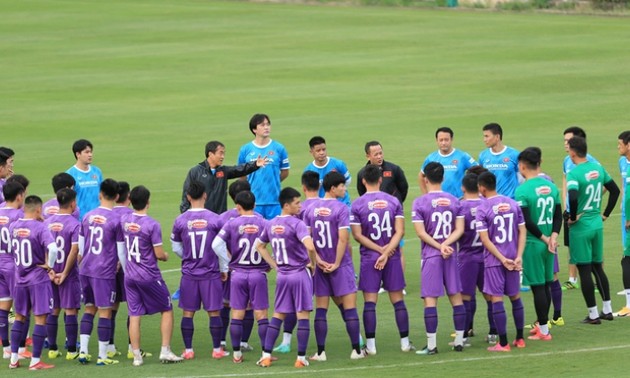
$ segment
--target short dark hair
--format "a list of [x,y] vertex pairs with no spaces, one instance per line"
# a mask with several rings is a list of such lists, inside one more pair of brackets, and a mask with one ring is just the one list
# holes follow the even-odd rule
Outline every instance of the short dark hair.
[[496,190],[496,177],[492,172],[488,171],[483,173],[478,176],[478,186],[482,186],[488,190],[492,190],[490,191]]
[[587,153],[587,146],[586,139],[582,137],[577,136],[573,136],[568,142],[569,149],[575,152],[578,157],[582,158],[586,157]]
[[578,136],[583,138],[586,139],[586,133],[581,127],[575,126],[571,126],[564,130],[563,135],[565,135],[569,133],[573,134],[573,136]]
[[324,138],[320,136],[313,136],[309,141],[309,146],[311,149],[320,144],[326,144],[326,142]]
[[283,189],[282,189],[279,195],[279,200],[281,208],[282,206],[283,208],[285,204],[288,204],[292,202],[295,198],[299,198],[300,197],[300,193],[295,189],[291,187],[287,187]]
[[14,151],[11,149],[7,147],[0,147],[0,166],[4,166],[9,159],[10,158],[14,155]]
[[519,153],[518,158],[518,162],[523,164],[529,169],[533,170],[539,167],[541,163],[541,150],[537,147],[528,147]]
[[18,195],[25,193],[25,189],[19,182],[15,181],[9,181],[5,183],[2,189],[3,194],[6,202],[10,202],[15,201]]
[[304,172],[303,173],[301,177],[301,182],[307,190],[311,191],[315,191],[319,190],[320,183],[319,182],[319,175],[318,173],[313,171],[308,170]]
[[72,146],[73,156],[74,156],[76,160],[77,158],[76,154],[81,152],[87,148],[88,147],[93,150],[93,146],[91,142],[85,139],[80,139],[76,141],[75,141]]
[[424,174],[428,181],[434,184],[442,183],[444,175],[444,169],[443,165],[438,162],[430,162],[425,166],[424,170]]
[[133,188],[130,193],[130,199],[134,210],[142,210],[146,208],[150,198],[150,192],[144,185],[140,185]]
[[332,187],[335,187],[346,183],[346,178],[340,172],[336,171],[331,171],[324,176],[322,184],[323,187],[326,192],[330,191]]
[[190,199],[196,200],[201,199],[205,191],[205,186],[202,182],[197,180],[194,180],[189,183],[187,190],[186,188],[186,194],[192,198]]
[[57,193],[60,189],[73,187],[76,183],[74,177],[64,171],[53,176],[51,181],[54,193]]
[[489,123],[484,126],[482,130],[485,131],[489,131],[493,134],[495,135],[499,135],[500,139],[502,140],[503,131],[501,126],[497,123]]
[[382,170],[379,166],[371,164],[369,164],[365,166],[363,173],[363,179],[369,184],[373,184],[371,185],[377,184],[382,175]]
[[462,181],[462,185],[467,193],[478,193],[478,175],[474,173],[466,173],[463,178]]
[[28,187],[30,183],[30,182],[25,176],[20,174],[17,174],[10,177],[6,180],[7,184],[9,182],[17,182],[21,184],[24,187],[25,191]]
[[473,173],[477,175],[477,176],[484,172],[486,172],[489,170],[487,169],[481,165],[475,165],[477,166],[473,166],[467,169],[466,173]]
[[366,143],[364,149],[366,154],[368,154],[372,146],[381,146],[380,142],[376,141],[370,141]]
[[237,194],[234,200],[235,204],[240,205],[243,209],[244,210],[249,211],[254,209],[255,205],[255,198],[254,194],[250,191],[248,190],[244,190],[246,191],[242,191]]
[[255,135],[254,129],[255,130],[256,129],[258,125],[263,123],[266,119],[271,125],[271,122],[269,116],[265,114],[257,113],[252,116],[249,122],[249,126],[250,132]]
[[123,203],[128,199],[130,191],[130,186],[128,182],[124,181],[118,181],[118,189],[117,194],[118,192],[118,197],[116,201],[118,203]]
[[438,135],[440,132],[444,132],[450,134],[450,137],[453,138],[454,134],[453,130],[451,128],[447,127],[441,127],[437,129],[435,133],[435,137],[437,140]]
[[67,208],[76,198],[76,192],[73,190],[69,188],[63,188],[56,192],[56,197],[59,204],[60,208]]
[[228,193],[230,197],[233,201],[235,201],[238,194],[243,191],[249,191],[251,190],[251,186],[247,180],[236,180],[230,184],[228,189]]
[[114,180],[110,178],[107,178],[101,183],[100,188],[100,192],[103,196],[106,199],[112,201],[110,200],[115,200],[118,194],[118,183]]
[[24,205],[24,210],[26,211],[35,209],[42,206],[43,202],[41,198],[35,195],[30,195],[25,198]]
[[621,140],[622,140],[623,144],[627,144],[630,143],[630,130],[626,130],[619,134],[618,139]]
[[219,141],[214,140],[209,142],[205,145],[205,154],[206,158],[208,157],[210,153],[216,153],[217,149],[220,147],[225,147],[223,143]]

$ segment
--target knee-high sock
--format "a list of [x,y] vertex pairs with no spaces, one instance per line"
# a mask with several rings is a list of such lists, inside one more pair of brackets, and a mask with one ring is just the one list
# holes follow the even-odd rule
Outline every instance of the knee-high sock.
[[394,304],[395,318],[396,322],[399,332],[401,338],[408,337],[409,333],[409,323],[408,312],[404,300],[399,301]]
[[243,321],[242,322],[243,328],[241,340],[243,342],[248,342],[251,336],[251,334],[253,329],[254,321],[254,311],[250,309],[251,310],[246,310]]
[[577,265],[578,270],[581,282],[581,290],[587,306],[589,308],[596,307],[596,303],[594,291],[594,284],[592,276],[592,268],[591,263],[587,265]]
[[559,280],[557,280],[552,282],[550,286],[550,290],[551,298],[554,310],[553,319],[557,319],[562,316],[562,290],[561,285]]
[[265,341],[263,349],[265,353],[271,353],[275,344],[277,338],[280,332],[280,328],[282,325],[282,320],[275,317],[272,317],[269,323],[265,337]]
[[266,317],[262,319],[258,320],[258,333],[260,341],[261,349],[263,349],[265,344],[265,339],[267,332],[267,330],[269,325],[269,321]]
[[464,331],[464,337],[468,337],[468,331],[473,328],[471,328],[471,320],[472,314],[471,305],[472,305],[471,301],[464,300],[463,303],[465,309],[466,315],[466,327]]
[[625,289],[630,289],[630,256],[624,256],[621,261],[622,271],[622,280],[624,288]]
[[30,327],[30,316],[27,316],[25,319],[23,328],[22,329],[22,335],[19,346],[22,348],[26,346],[26,340],[28,336],[28,332]]
[[223,335],[223,324],[221,316],[211,316],[209,322],[209,328],[213,343],[213,348],[220,348]]
[[424,320],[426,332],[428,334],[433,334],[437,332],[438,322],[437,307],[424,307]]
[[466,310],[464,305],[453,306],[453,320],[456,332],[457,331],[464,331],[467,325],[466,320],[467,316],[466,315]]
[[342,318],[345,322],[345,310],[343,306],[343,303],[341,303],[336,307],[339,309]]
[[518,299],[512,301],[512,312],[517,332],[516,338],[519,339],[523,338],[523,331],[525,320],[524,309],[522,301],[519,297]]
[[68,347],[68,352],[76,352],[76,346],[78,334],[78,321],[76,315],[65,315],[65,330],[67,339]]
[[356,308],[344,310],[344,318],[348,335],[349,335],[352,347],[358,352],[360,352],[360,325],[358,313]]
[[476,295],[472,295],[470,302],[470,317],[467,323],[467,331],[474,328],[474,319],[476,312],[477,306]]
[[53,315],[49,313],[46,320],[46,326],[47,336],[49,344],[49,350],[58,350],[57,344],[58,324],[58,316]]
[[18,353],[20,341],[21,341],[22,333],[24,326],[24,322],[22,321],[15,320],[11,331],[11,349],[12,353]]
[[286,314],[286,316],[284,320],[284,327],[283,331],[286,333],[292,333],[295,328],[297,324],[297,315],[294,313],[288,313],[290,314]]
[[487,305],[487,314],[489,326],[489,334],[497,334],[497,328],[494,317],[494,307],[491,301],[486,301]]
[[[503,301],[493,303],[493,316],[496,328],[498,333],[501,338],[501,345],[503,346],[507,345],[507,318],[505,310]],[[503,339],[505,339],[505,344],[503,343]]]
[[[317,346],[318,350],[318,354],[321,354],[325,349],[326,340],[327,336],[328,329],[327,320],[327,309],[323,308],[317,308],[314,323],[314,328],[316,339]],[[300,324],[300,320],[298,320],[298,325]]]
[[243,321],[239,319],[232,318],[230,326],[230,333],[232,345],[234,351],[240,351],[240,345],[242,337],[243,331]]
[[3,347],[7,347],[10,345],[9,336],[9,325],[8,318],[9,312],[5,310],[0,310],[0,338],[2,342]]
[[376,309],[376,303],[372,302],[365,302],[364,305],[363,316],[363,320],[366,336],[369,340],[371,338],[375,338],[376,326],[377,326]]
[[80,334],[83,335],[91,335],[92,331],[93,331],[94,319],[94,315],[88,314],[89,313],[84,313],[81,320],[80,329]]
[[183,339],[184,345],[186,349],[193,349],[192,343],[194,334],[194,323],[193,318],[186,317],[182,317],[180,327]]
[[609,281],[607,276],[603,269],[602,263],[593,263],[593,272],[597,281],[601,296],[604,301],[610,301],[610,290]]
[[116,323],[116,318],[118,311],[116,310],[112,310],[111,316],[110,321],[111,319],[111,334],[109,342],[109,344],[114,344],[115,335]]
[[539,324],[547,324],[548,320],[548,315],[549,305],[547,301],[547,296],[545,292],[545,285],[532,285],[531,288],[533,296],[535,308],[536,313]]
[[230,307],[223,306],[220,311],[220,318],[222,322],[222,326],[220,334],[220,341],[225,341],[226,339],[227,334],[229,325],[230,317]]
[[98,358],[103,359],[107,359],[107,346],[109,342],[111,335],[111,319],[99,317],[98,326],[98,330],[97,330],[99,342],[99,349]]
[[33,331],[33,347],[32,354],[33,358],[40,358],[42,351],[44,342],[46,338],[46,326],[42,325],[35,324]]
[[306,354],[310,333],[310,324],[309,319],[298,319],[297,331],[298,351],[298,356],[305,356]]

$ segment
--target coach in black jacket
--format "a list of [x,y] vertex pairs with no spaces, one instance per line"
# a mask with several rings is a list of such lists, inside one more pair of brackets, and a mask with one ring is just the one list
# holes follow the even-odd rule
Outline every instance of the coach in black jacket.
[[205,187],[205,191],[207,196],[204,207],[209,210],[219,215],[227,210],[227,180],[248,175],[267,164],[267,157],[263,158],[259,156],[255,162],[250,162],[236,166],[222,166],[225,155],[225,147],[220,141],[211,141],[206,144],[205,149],[206,159],[190,169],[183,185],[182,201],[180,207],[182,213],[190,208],[190,204],[186,197],[186,192],[191,181],[195,180],[203,183]]
[[[381,191],[397,197],[402,206],[408,194],[408,183],[402,169],[397,165],[390,162],[384,161],[382,147],[378,141],[372,141],[365,144],[365,150],[368,161],[366,165],[373,164],[381,167],[382,171],[382,182],[380,186]],[[360,197],[367,191],[362,182],[364,167],[357,173],[357,190]]]

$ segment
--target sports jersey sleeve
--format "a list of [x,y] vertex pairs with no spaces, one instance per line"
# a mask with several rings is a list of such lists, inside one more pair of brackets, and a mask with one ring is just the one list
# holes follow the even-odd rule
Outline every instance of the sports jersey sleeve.
[[573,170],[567,174],[566,184],[567,188],[567,191],[574,190],[578,190],[579,188],[579,184],[577,179],[574,174],[571,174],[575,171]]
[[630,220],[630,165],[626,174],[625,181],[624,186],[625,184],[624,193],[625,193],[624,204],[625,219],[626,221]]
[[424,223],[424,219],[423,214],[421,210],[421,197],[415,199],[412,206],[412,210],[411,214],[413,223]]
[[395,214],[395,218],[404,218],[404,214],[402,204],[395,198],[396,200]]
[[471,167],[479,165],[479,163],[469,154],[465,152],[463,152],[464,156],[464,159],[461,159],[465,162],[464,169],[466,170]]
[[519,186],[516,191],[515,194],[515,201],[517,202],[518,206],[522,208],[526,208],[529,207],[528,203],[528,199],[526,194],[524,190],[523,191],[523,186]]
[[243,146],[242,146],[239,152],[238,158],[237,160],[237,164],[243,164],[247,162],[246,157],[247,153],[246,148],[247,145]]
[[348,208],[344,206],[343,211],[339,211],[337,216],[338,228],[341,229],[346,229],[350,227],[350,222],[349,217],[350,219],[350,213]]
[[284,146],[280,145],[279,150],[280,160],[281,158],[280,170],[286,170],[290,168],[289,159],[288,154]]
[[303,221],[298,221],[300,222],[296,222],[295,229],[296,235],[299,240],[302,241],[306,239],[311,237],[310,233],[306,225]]
[[175,222],[173,225],[172,231],[170,236],[170,240],[173,242],[181,243],[182,241],[181,237],[180,224],[178,219],[177,218]]
[[516,208],[517,214],[517,223],[519,226],[525,224],[525,222],[524,218],[523,213],[520,207],[517,206]]
[[264,228],[261,234],[258,239],[263,243],[269,243],[269,241],[270,241],[268,236],[269,234],[269,226],[267,223]]
[[424,175],[424,170],[427,165],[432,161],[431,156],[433,155],[428,155],[425,159],[422,165],[421,166],[420,172]]
[[357,208],[359,207],[355,204],[357,203],[356,201],[352,203],[351,207],[350,218],[349,220],[351,225],[361,225],[361,219],[360,214]]
[[488,229],[485,212],[483,208],[479,206],[476,213],[475,220],[476,220],[475,227],[477,232],[487,231]]

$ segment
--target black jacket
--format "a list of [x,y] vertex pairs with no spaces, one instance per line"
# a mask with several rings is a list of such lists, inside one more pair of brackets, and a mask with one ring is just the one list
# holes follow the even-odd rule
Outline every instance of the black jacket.
[[[384,160],[381,166],[382,170],[382,182],[380,188],[381,191],[397,197],[401,204],[403,204],[408,194],[408,183],[402,169],[398,165],[385,161]],[[367,190],[362,182],[365,166],[357,173],[357,189],[359,196],[363,195]],[[366,165],[370,165],[369,160]]]

